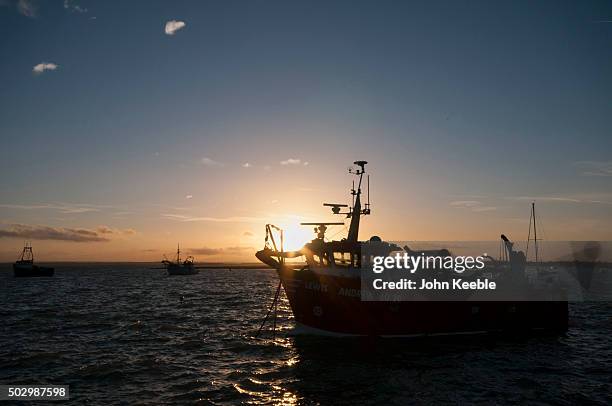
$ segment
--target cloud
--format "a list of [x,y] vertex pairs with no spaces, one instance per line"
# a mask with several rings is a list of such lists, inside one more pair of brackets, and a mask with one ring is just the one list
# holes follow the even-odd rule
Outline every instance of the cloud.
[[580,203],[581,201],[577,199],[568,197],[543,196],[537,196],[539,197],[531,196],[520,196],[512,198],[513,200],[526,201],[540,201],[557,202]]
[[132,235],[136,231],[132,229],[125,229],[123,230],[115,229],[105,226],[100,226],[95,229],[54,227],[41,225],[11,224],[5,228],[0,230],[0,238],[14,238],[38,240],[53,240],[73,242],[108,242],[112,236]]
[[111,206],[94,205],[86,204],[55,203],[43,203],[41,204],[35,204],[31,205],[23,204],[0,204],[0,208],[3,208],[19,210],[54,210],[64,214],[75,214],[91,212],[99,212],[103,208],[110,208]]
[[468,209],[474,212],[478,212],[493,211],[498,209],[493,206],[487,206],[483,205],[480,201],[472,200],[462,200],[450,202],[450,205],[454,207],[464,209]]
[[166,22],[165,27],[165,34],[169,35],[173,35],[179,30],[185,27],[186,23],[182,21],[175,20],[171,20]]
[[111,235],[132,235],[136,233],[136,231],[132,229],[114,229],[104,225],[103,225],[96,227],[96,231],[98,234]]
[[193,197],[193,195],[189,194],[185,196],[185,199],[192,199]]
[[280,164],[286,166],[291,165],[295,165],[295,166],[299,165],[308,166],[309,164],[309,162],[307,161],[303,161],[300,159],[293,158],[289,158],[289,159],[281,161],[280,160]]
[[240,247],[236,247],[216,248],[207,247],[195,248],[188,249],[189,253],[194,255],[211,256],[225,254],[235,254],[247,252],[256,250],[252,247]]
[[450,203],[451,206],[460,207],[474,207],[480,205],[480,202],[472,200],[464,200],[462,201],[454,201]]
[[200,162],[204,165],[210,167],[221,167],[224,165],[220,162],[219,162],[207,157],[203,157]]
[[41,240],[55,240],[77,242],[105,242],[110,240],[103,236],[96,230],[67,228],[35,225],[34,226],[22,224],[13,224],[5,229],[0,229],[0,238],[15,238]]
[[242,234],[245,236],[250,237],[254,236],[254,233],[250,231],[246,231]]
[[283,165],[300,165],[301,161],[300,159],[290,158],[289,159],[282,161],[280,161],[280,164]]
[[240,217],[240,216],[220,218],[212,217],[200,217],[190,216],[178,214],[161,214],[161,216],[167,219],[172,220],[184,222],[214,222],[241,223],[252,223],[261,222],[264,220],[262,218],[250,217]]
[[200,248],[192,248],[188,250],[190,254],[201,255],[217,255],[221,253],[223,249],[221,248],[215,248],[204,247]]
[[508,199],[522,201],[531,201],[548,202],[586,204],[604,204],[608,205],[612,204],[612,195],[608,193],[594,193],[588,194],[581,194],[561,196],[528,196],[508,197]]
[[97,232],[101,234],[112,234],[113,232],[114,231],[110,228],[106,226],[100,226],[97,228]]
[[80,7],[74,0],[64,0],[64,8],[73,12],[83,13],[87,13],[87,8]]
[[573,164],[582,170],[581,174],[585,176],[597,176],[608,177],[612,176],[612,161],[578,161]]
[[30,0],[19,0],[17,3],[17,9],[19,13],[27,17],[34,18],[37,16],[37,8],[34,3]]
[[40,74],[47,70],[56,70],[58,67],[58,65],[54,63],[47,62],[43,62],[34,66],[32,70],[36,74]]
[[244,168],[248,168],[253,167],[251,166],[253,165],[248,162],[245,163],[241,166]]

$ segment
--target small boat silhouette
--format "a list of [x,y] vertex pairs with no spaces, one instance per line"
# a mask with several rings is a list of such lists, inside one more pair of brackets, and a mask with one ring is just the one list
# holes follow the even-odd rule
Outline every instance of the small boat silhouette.
[[180,246],[177,245],[176,259],[175,261],[171,261],[166,258],[162,259],[162,264],[164,264],[169,275],[191,275],[196,274],[200,271],[194,266],[194,259],[192,256],[188,256],[185,260],[181,262],[180,253]]
[[21,258],[13,264],[14,276],[17,277],[49,277],[54,275],[54,268],[50,267],[43,267],[34,264],[34,258],[31,243],[26,243],[22,251]]

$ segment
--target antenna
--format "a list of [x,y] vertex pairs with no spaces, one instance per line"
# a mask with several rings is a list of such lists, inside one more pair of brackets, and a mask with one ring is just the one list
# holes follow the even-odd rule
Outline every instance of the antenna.
[[327,203],[323,203],[323,206],[330,207],[332,207],[332,213],[335,214],[347,214],[345,213],[341,213],[341,208],[345,208],[349,206],[347,204]]
[[367,180],[367,209],[369,213],[370,207],[370,176],[368,173]]

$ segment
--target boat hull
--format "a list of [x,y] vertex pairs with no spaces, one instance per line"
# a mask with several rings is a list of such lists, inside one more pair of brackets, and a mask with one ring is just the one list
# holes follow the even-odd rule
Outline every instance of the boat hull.
[[45,267],[34,265],[27,265],[13,264],[14,277],[50,277],[54,275],[54,268],[49,267]]
[[278,272],[298,326],[307,334],[380,336],[417,336],[421,335],[482,333],[503,331],[524,332],[539,330],[564,332],[568,328],[568,305],[566,301],[552,302],[529,302],[525,301],[507,302],[488,301],[484,302],[403,301],[393,302],[370,302],[362,301],[360,296],[361,282],[359,278],[350,278],[282,267]]
[[193,267],[194,266],[189,266],[173,264],[169,264],[166,268],[169,276],[170,275],[174,276],[177,275],[193,275],[198,273],[198,269]]

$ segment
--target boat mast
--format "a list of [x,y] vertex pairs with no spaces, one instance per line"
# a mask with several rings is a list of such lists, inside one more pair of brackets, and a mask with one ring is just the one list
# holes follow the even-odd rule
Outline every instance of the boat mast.
[[21,256],[21,261],[28,261],[33,263],[34,258],[31,243],[25,241]]
[[[362,192],[361,187],[367,161],[356,161],[353,163],[359,167],[357,169],[349,168],[349,173],[358,176],[358,180],[357,189],[355,189],[355,180],[353,179],[351,192],[353,204],[351,208],[347,204],[331,203],[323,203],[323,205],[332,208],[332,213],[336,215],[344,215],[351,220],[346,241],[350,243],[357,243],[359,230],[360,220],[361,215],[369,215],[371,212],[370,207],[369,174],[367,178],[367,201],[363,210],[361,207],[361,201],[360,197]],[[317,223],[301,223],[301,225],[318,225],[314,232],[318,234],[318,239],[322,240],[326,229],[328,225],[342,225],[345,223],[329,223],[319,222]],[[342,208],[348,208],[348,211],[342,213]]]
[[177,244],[177,264],[180,264],[180,244]]
[[538,245],[537,230],[537,226],[535,210],[535,202],[532,202],[532,214],[533,218],[534,234],[535,255],[536,264],[538,261]]
[[[353,207],[347,216],[351,218],[347,240],[350,242],[357,242],[361,215],[365,215],[370,214],[370,207],[369,202],[365,204],[365,209],[362,210],[360,201],[362,180],[365,170],[366,161],[355,161],[354,164],[360,167],[355,170],[351,170],[348,172],[353,173],[359,177],[358,182],[357,190],[353,187],[351,193],[355,199]],[[368,201],[369,199],[369,190],[368,192]],[[368,188],[369,186],[369,179],[368,181]]]
[[534,243],[535,255],[535,261],[537,264],[539,257],[539,251],[537,233],[537,226],[535,210],[535,202],[532,201],[529,227],[527,244],[526,253],[526,258],[528,258],[529,246],[531,240],[531,236],[532,222],[533,224],[534,237],[533,239]]

